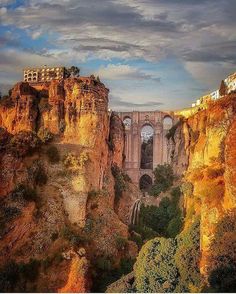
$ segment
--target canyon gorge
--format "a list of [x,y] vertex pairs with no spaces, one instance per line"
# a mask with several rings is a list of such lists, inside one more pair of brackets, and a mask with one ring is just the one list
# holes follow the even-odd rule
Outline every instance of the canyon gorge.
[[[236,167],[236,93],[231,93],[216,101],[210,101],[206,107],[187,117],[178,113],[150,112],[149,117],[140,115],[141,127],[144,122],[155,124],[154,142],[163,142],[161,152],[152,149],[155,164],[153,173],[148,172],[153,179],[148,191],[140,191],[139,179],[144,175],[140,169],[140,157],[136,167],[131,153],[127,154],[127,127],[123,122],[127,115],[108,110],[109,91],[99,79],[79,76],[52,81],[35,86],[27,82],[18,82],[0,102],[0,228],[0,287],[5,292],[178,292],[232,291],[236,289]],[[162,230],[160,218],[160,229],[149,228],[146,221],[148,209],[160,209],[170,216],[166,230]],[[162,121],[167,116],[172,117],[172,125],[167,129],[163,130]],[[139,140],[139,146],[137,155],[142,151]],[[138,130],[135,138],[141,137]],[[161,173],[164,179],[158,181]]]

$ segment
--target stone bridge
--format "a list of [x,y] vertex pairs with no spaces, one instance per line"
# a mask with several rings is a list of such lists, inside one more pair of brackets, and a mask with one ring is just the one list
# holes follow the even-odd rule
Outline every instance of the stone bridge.
[[[158,164],[170,163],[170,155],[171,147],[166,138],[166,135],[168,131],[177,120],[173,112],[150,111],[144,112],[134,111],[132,112],[120,112],[118,114],[124,123],[125,127],[125,169],[127,173],[131,178],[134,183],[138,185],[142,190],[142,180],[150,185],[153,183],[153,171]],[[142,144],[146,139],[146,143],[151,136],[151,141],[152,147],[149,146],[149,160],[152,152],[150,162],[148,162],[148,166],[143,165],[142,155],[143,157]]]

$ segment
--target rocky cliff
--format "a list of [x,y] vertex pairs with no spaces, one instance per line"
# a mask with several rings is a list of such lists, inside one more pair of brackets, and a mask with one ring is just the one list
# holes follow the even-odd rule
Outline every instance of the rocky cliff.
[[[9,270],[16,267],[16,283],[2,286],[7,287],[6,291],[76,291],[88,291],[99,270],[96,260],[110,263],[117,268],[121,259],[135,257],[137,250],[136,245],[128,239],[129,235],[127,225],[121,221],[127,219],[128,210],[117,214],[118,207],[123,205],[125,191],[132,190],[132,185],[122,171],[124,139],[123,124],[116,115],[108,112],[108,89],[99,81],[93,78],[81,77],[67,79],[33,87],[26,83],[17,83],[11,91],[11,96],[1,101],[0,108],[0,134],[1,138],[0,153],[0,195],[2,203],[0,212],[1,234],[0,246],[2,254],[0,260],[2,273],[6,275]],[[24,274],[33,267],[35,274],[31,283]],[[123,185],[121,190],[117,190],[117,181],[122,181]]]
[[[235,142],[235,127],[236,121],[235,117],[236,109],[236,98],[234,93],[213,103],[205,110],[200,111],[187,119],[183,119],[177,129],[174,137],[175,145],[175,149],[173,152],[173,163],[176,173],[183,174],[184,207],[186,212],[185,227],[189,226],[197,216],[200,216],[200,229],[201,261],[200,266],[202,274],[208,276],[212,270],[212,256],[217,236],[219,226],[223,219],[234,211],[236,207],[235,164],[236,159],[235,154],[236,147]],[[220,232],[223,234],[230,234],[225,227],[225,232]]]

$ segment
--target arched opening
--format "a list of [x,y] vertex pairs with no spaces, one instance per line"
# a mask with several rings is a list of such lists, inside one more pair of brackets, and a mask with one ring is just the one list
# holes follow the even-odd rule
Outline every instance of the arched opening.
[[148,175],[147,174],[143,175],[140,179],[139,183],[139,187],[142,192],[149,192],[152,186],[152,178]]
[[151,125],[144,125],[141,130],[141,155],[140,168],[143,169],[153,169],[153,137],[154,131]]
[[165,116],[163,120],[163,129],[165,130],[169,130],[173,125],[173,119],[169,116]]
[[125,130],[129,130],[131,128],[132,120],[130,117],[125,117],[123,121],[125,128]]

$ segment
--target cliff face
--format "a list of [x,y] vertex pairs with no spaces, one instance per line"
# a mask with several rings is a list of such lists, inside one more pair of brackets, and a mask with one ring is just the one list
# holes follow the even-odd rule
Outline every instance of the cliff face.
[[[235,131],[236,121],[235,115],[236,109],[235,93],[211,104],[206,110],[200,111],[187,119],[184,119],[176,131],[174,136],[175,146],[173,153],[173,165],[176,173],[180,175],[183,173],[183,182],[182,189],[184,193],[184,208],[186,212],[185,229],[200,215],[200,222],[201,264],[200,262],[201,272],[204,276],[209,276],[215,266],[220,267],[215,261],[220,255],[218,245],[213,243],[219,243],[219,231],[222,221],[234,213],[236,205],[235,166],[236,135]],[[230,235],[226,227],[221,230],[221,238]],[[227,250],[227,241],[225,241],[225,255],[232,255]],[[213,255],[218,251],[218,257]],[[225,264],[220,265],[225,267]],[[234,259],[236,257],[230,256]]]
[[[137,249],[133,242],[128,241],[128,227],[121,220],[128,211],[124,212],[120,218],[116,212],[116,207],[125,200],[122,195],[123,190],[117,202],[114,188],[116,179],[111,167],[122,169],[124,141],[123,124],[117,116],[108,112],[108,91],[103,84],[93,78],[80,77],[67,79],[63,81],[53,81],[48,85],[33,88],[27,83],[19,83],[13,88],[11,97],[1,102],[0,107],[1,146],[0,151],[0,193],[3,203],[0,213],[1,229],[1,236],[0,247],[3,254],[0,260],[2,266],[6,265],[10,258],[16,263],[23,262],[31,265],[31,258],[36,259],[39,273],[44,272],[43,278],[35,277],[34,282],[25,284],[26,290],[49,291],[75,291],[87,291],[92,283],[86,278],[90,276],[84,273],[89,269],[89,260],[102,257],[107,258],[114,257],[115,262],[114,266],[118,266],[120,259],[136,255]],[[125,250],[121,250],[117,244],[119,238],[126,240]],[[81,258],[80,247],[85,251]],[[127,188],[132,184],[126,182]],[[57,266],[56,274],[52,274]],[[19,279],[23,279],[21,273]]]

